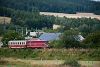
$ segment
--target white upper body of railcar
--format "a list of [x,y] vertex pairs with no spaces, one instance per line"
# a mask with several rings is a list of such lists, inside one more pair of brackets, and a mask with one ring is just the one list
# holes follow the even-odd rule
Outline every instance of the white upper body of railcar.
[[26,46],[26,40],[12,40],[14,41],[9,41],[8,44],[9,48],[25,48]]

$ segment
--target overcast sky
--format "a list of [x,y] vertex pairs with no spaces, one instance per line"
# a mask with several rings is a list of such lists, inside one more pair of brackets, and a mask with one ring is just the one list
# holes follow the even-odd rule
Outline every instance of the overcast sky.
[[100,0],[93,0],[96,1],[100,1]]

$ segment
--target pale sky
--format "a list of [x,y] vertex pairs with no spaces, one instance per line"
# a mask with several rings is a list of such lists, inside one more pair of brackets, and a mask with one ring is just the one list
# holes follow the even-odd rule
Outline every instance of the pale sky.
[[100,1],[100,0],[93,0],[96,1]]

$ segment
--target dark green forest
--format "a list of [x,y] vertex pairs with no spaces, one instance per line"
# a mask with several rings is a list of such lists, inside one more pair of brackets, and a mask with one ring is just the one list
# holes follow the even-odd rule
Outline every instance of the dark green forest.
[[[0,10],[0,16],[12,17],[10,18],[12,18],[11,23],[12,24],[5,24],[6,28],[6,29],[15,30],[16,26],[17,28],[26,27],[29,29],[33,28],[31,29],[37,29],[35,28],[40,29],[41,29],[45,27],[50,28],[52,28],[53,20],[54,22],[55,18],[50,16],[41,16],[39,15],[39,11],[35,11],[37,10],[31,12],[22,10],[17,10],[9,8],[1,7]],[[4,24],[2,24],[1,27],[2,28],[3,28]],[[2,30],[3,30],[3,29],[0,29]]]
[[9,0],[7,0],[3,1],[5,0],[0,0],[0,6],[14,9],[19,10],[31,11],[35,9],[40,11],[43,12],[41,11],[52,12],[58,12],[69,13],[84,12],[92,12],[98,14],[100,14],[100,8],[99,10],[100,6],[100,2],[97,2],[89,0],[11,0],[13,1]]
[[[29,1],[25,0],[0,0],[0,16],[12,17],[10,18],[12,18],[11,23],[9,26],[8,24],[6,28],[9,29],[9,28],[12,29],[12,27],[28,27],[29,29],[33,28],[34,29],[38,28],[36,29],[48,28],[52,28],[52,25],[55,23],[59,23],[59,21],[59,19],[55,19],[55,17],[53,16],[41,16],[40,17],[39,12],[45,11],[52,12],[58,12],[69,13],[84,12],[91,12],[97,14],[99,14],[100,12],[100,2],[97,2],[89,0],[27,0]],[[64,23],[63,24],[69,20],[68,23],[73,22],[73,23],[78,21],[74,19],[67,19],[62,21],[61,19],[60,21]],[[72,25],[73,26],[77,25],[75,26],[79,27],[81,24],[82,23],[77,24],[79,23]],[[84,21],[86,20],[84,19],[83,19]],[[81,22],[80,19],[79,22]],[[97,22],[99,22],[98,19]],[[72,20],[74,21],[69,21]],[[90,22],[92,22],[91,20]]]
[[[39,28],[37,29],[41,29],[45,27],[48,28],[52,28],[52,25],[55,23],[59,23],[59,19],[55,20],[55,17],[51,16],[41,16],[40,17],[39,12],[43,11],[54,12],[60,12],[69,13],[84,12],[90,12],[98,14],[100,13],[100,2],[98,2],[87,0],[27,0],[29,1],[25,0],[11,0],[13,1],[7,0],[0,0],[0,16],[4,16],[11,17],[12,19],[11,23],[12,24],[8,25],[8,28],[7,26],[8,29],[10,25],[10,28],[13,26],[14,27],[13,25],[17,25],[17,27],[28,27],[29,29],[33,28],[34,29]],[[64,20],[60,20],[60,22],[63,22],[63,25],[66,21],[67,23],[68,25],[69,23],[73,26],[75,27],[75,26],[79,27],[82,23],[81,22],[80,24],[81,20],[79,20],[78,21],[74,19],[68,19]],[[70,22],[77,23],[77,24],[72,25]],[[83,20],[86,21],[84,18]],[[91,21],[89,22],[92,22],[92,18]],[[67,22],[67,20],[68,20],[70,21]],[[99,20],[96,21],[99,22]],[[92,27],[91,24],[90,26]],[[97,27],[99,26],[98,24]],[[77,22],[79,21],[79,23]],[[74,21],[71,21],[72,20]]]

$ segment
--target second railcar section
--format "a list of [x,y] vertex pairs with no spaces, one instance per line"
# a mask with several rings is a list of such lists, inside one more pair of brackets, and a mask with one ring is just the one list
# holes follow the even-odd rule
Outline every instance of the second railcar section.
[[28,40],[26,44],[27,44],[27,48],[47,48],[48,46],[47,42],[48,43],[49,42],[42,40]]

